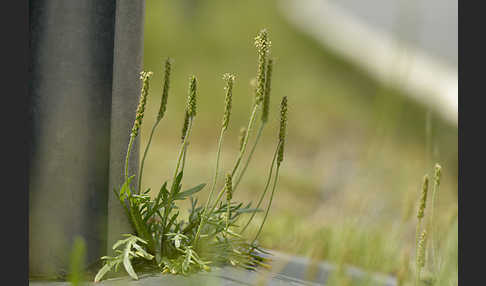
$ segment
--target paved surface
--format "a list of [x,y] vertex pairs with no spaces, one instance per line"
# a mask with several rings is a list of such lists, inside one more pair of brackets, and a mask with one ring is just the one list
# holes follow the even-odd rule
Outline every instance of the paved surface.
[[[88,283],[85,285],[116,286],[121,285],[136,286],[142,286],[169,285],[173,286],[186,285],[199,285],[203,286],[210,285],[232,286],[251,285],[288,286],[301,286],[306,285],[311,286],[320,285],[324,285],[334,270],[334,266],[325,262],[316,263],[312,263],[306,258],[290,256],[283,254],[275,253],[274,260],[272,264],[272,271],[247,271],[228,266],[221,269],[215,269],[208,273],[201,273],[187,277],[172,275],[163,275],[159,274],[147,275],[141,275],[139,280],[132,280],[129,277],[105,280],[99,283]],[[370,279],[374,280],[373,285],[380,286],[397,286],[395,278],[378,274],[367,275],[362,271],[356,268],[348,267],[347,270],[348,275],[356,282],[366,279]],[[71,285],[67,282],[48,282],[30,281],[29,286],[66,286]]]

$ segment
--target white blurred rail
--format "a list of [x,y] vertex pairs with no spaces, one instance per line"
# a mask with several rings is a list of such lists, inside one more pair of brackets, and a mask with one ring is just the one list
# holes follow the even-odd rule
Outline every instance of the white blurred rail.
[[[421,103],[429,107],[449,121],[457,126],[458,116],[458,73],[456,68],[431,57],[422,50],[408,43],[399,40],[383,30],[376,28],[352,14],[349,10],[335,4],[328,0],[280,0],[280,7],[283,14],[291,23],[327,47],[365,69],[379,81],[403,89],[405,93]],[[378,11],[378,13],[386,13],[389,11]]]

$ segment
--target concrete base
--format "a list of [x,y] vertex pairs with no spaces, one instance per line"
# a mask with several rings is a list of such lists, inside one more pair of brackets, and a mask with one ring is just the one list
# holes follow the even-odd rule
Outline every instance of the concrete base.
[[[129,277],[110,279],[105,280],[99,283],[88,282],[84,285],[119,286],[125,285],[132,286],[155,286],[168,285],[172,286],[187,285],[199,285],[203,286],[208,285],[234,286],[245,285],[267,285],[271,286],[284,285],[325,285],[331,276],[336,267],[334,265],[324,262],[313,263],[307,258],[291,256],[279,253],[274,253],[271,270],[249,271],[229,266],[222,268],[215,268],[209,273],[204,272],[186,277],[179,275],[162,274],[161,273],[140,275],[140,280],[134,280]],[[360,285],[360,282],[370,281],[372,283],[366,285],[387,286],[397,286],[396,278],[379,274],[374,274],[368,275],[362,270],[352,267],[347,267],[347,273],[354,283],[351,285]],[[69,282],[52,282],[30,281],[29,285],[34,286],[70,286]]]

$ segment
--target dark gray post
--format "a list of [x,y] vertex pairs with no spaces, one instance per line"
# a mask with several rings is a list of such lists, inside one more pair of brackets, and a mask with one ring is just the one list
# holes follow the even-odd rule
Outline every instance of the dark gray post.
[[[113,202],[112,189],[122,183],[122,163],[128,142],[128,137],[138,100],[140,84],[138,74],[141,70],[144,1],[113,0],[109,1],[91,0],[39,0],[30,2],[31,57],[29,91],[30,95],[31,143],[29,166],[29,276],[50,276],[67,272],[73,240],[78,235],[85,239],[87,248],[87,263],[92,263],[107,252],[107,243],[130,230],[126,216]],[[133,153],[130,167],[132,173],[137,169],[138,151]]]
[[[116,10],[116,25],[114,47],[113,84],[112,101],[110,165],[108,209],[108,230],[107,249],[109,253],[112,251],[111,247],[116,240],[120,239],[122,233],[129,233],[131,229],[128,220],[124,219],[126,214],[112,190],[119,187],[124,180],[123,176],[124,162],[131,130],[135,117],[135,113],[139,98],[141,86],[139,76],[142,65],[143,39],[143,30],[145,7],[145,1],[135,0],[118,0]],[[131,154],[129,173],[134,174],[138,169],[138,160],[139,156],[138,147],[138,136]]]

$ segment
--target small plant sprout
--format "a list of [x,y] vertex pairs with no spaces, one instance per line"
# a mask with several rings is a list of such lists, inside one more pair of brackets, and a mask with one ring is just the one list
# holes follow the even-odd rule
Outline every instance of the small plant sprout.
[[[222,265],[229,264],[247,269],[254,269],[260,266],[267,267],[266,260],[261,254],[265,252],[255,244],[255,239],[251,244],[235,230],[241,226],[236,222],[244,215],[249,214],[253,215],[260,210],[233,200],[236,185],[234,179],[246,149],[259,107],[263,104],[262,119],[258,139],[269,116],[269,105],[270,82],[273,61],[267,59],[270,47],[267,30],[262,30],[255,39],[258,58],[257,78],[255,91],[255,98],[247,127],[242,129],[238,157],[224,179],[224,186],[213,201],[213,193],[218,183],[220,168],[220,160],[225,132],[230,128],[230,122],[235,75],[231,73],[224,74],[225,90],[224,108],[217,151],[215,168],[207,201],[200,206],[194,196],[205,188],[205,183],[183,190],[182,183],[190,135],[197,112],[198,81],[195,76],[190,76],[181,137],[181,143],[173,176],[162,184],[159,191],[154,198],[148,195],[150,188],[142,192],[142,177],[144,165],[155,130],[166,114],[172,65],[170,59],[166,59],[162,96],[159,109],[144,152],[138,174],[129,175],[128,162],[133,143],[141,128],[149,89],[149,82],[152,72],[141,72],[142,87],[140,99],[126,154],[124,181],[118,190],[114,190],[135,231],[114,244],[115,256],[102,257],[104,264],[95,277],[95,282],[99,281],[111,270],[117,271],[121,264],[132,278],[138,279],[136,272],[138,266],[157,270],[164,273],[188,275],[200,271],[210,271],[210,265]],[[283,98],[282,103],[279,141],[271,164],[270,173],[264,192],[268,189],[274,165],[277,169],[269,205],[266,210],[264,222],[267,216],[277,184],[278,171],[283,158],[284,135],[287,115],[287,99]],[[191,205],[188,216],[183,219],[176,201],[190,199]],[[131,182],[138,175],[138,187],[132,187]],[[243,175],[243,170],[238,177],[238,182]],[[222,197],[226,193],[226,203]]]

